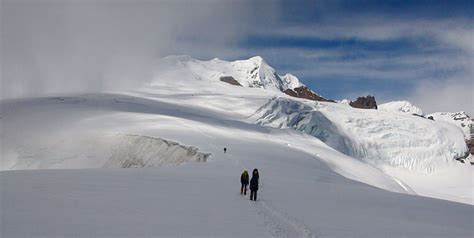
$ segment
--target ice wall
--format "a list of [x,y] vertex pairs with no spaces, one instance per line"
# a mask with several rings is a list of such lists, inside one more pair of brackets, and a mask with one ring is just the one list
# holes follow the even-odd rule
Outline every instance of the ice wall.
[[400,167],[429,173],[438,168],[446,166],[465,154],[467,150],[460,130],[446,123],[441,123],[408,114],[396,113],[365,109],[356,109],[333,103],[313,102],[276,97],[272,99],[255,113],[254,118],[258,124],[278,128],[291,128],[315,136],[330,146],[343,153],[376,165],[386,165]]

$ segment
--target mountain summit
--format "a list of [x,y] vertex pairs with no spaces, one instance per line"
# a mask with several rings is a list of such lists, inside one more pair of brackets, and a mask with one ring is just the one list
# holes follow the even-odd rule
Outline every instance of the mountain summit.
[[295,75],[287,74],[283,76],[278,75],[273,67],[267,64],[265,60],[259,56],[255,56],[245,60],[228,61],[221,60],[217,58],[207,61],[201,61],[185,55],[172,55],[164,58],[158,61],[155,73],[155,82],[172,78],[173,80],[177,78],[186,79],[194,79],[214,82],[219,80],[223,77],[231,77],[244,87],[261,88],[269,90],[282,91],[289,89],[293,89],[297,87],[304,86]]
[[227,61],[221,60],[217,58],[207,61],[198,60],[186,55],[170,55],[158,61],[155,73],[155,81],[151,84],[158,84],[166,81],[166,85],[179,79],[179,84],[189,84],[188,80],[193,79],[200,81],[211,83],[215,83],[221,81],[234,85],[252,88],[259,88],[276,92],[282,92],[294,97],[303,98],[318,101],[331,101],[317,94],[304,84],[294,75],[288,73],[284,75],[279,75],[261,56],[255,56],[245,60]]

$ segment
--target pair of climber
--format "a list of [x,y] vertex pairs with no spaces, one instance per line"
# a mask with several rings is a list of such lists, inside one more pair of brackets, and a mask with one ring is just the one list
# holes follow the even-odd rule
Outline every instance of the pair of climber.
[[[257,169],[254,169],[252,173],[252,177],[250,180],[250,200],[256,201],[257,197],[258,184],[259,180],[259,173]],[[245,169],[241,175],[241,194],[246,195],[247,187],[248,184],[249,186],[249,176],[247,171]]]

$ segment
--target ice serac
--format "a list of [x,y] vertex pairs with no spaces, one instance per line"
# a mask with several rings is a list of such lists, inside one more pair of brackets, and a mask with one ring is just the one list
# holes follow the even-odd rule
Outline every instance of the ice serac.
[[285,128],[294,129],[311,135],[320,139],[330,146],[343,153],[370,163],[377,166],[394,166],[428,173],[444,167],[465,154],[467,150],[462,133],[455,127],[445,123],[440,123],[420,117],[407,116],[403,114],[373,110],[358,110],[340,104],[319,102],[305,102],[276,97],[272,99],[258,110],[254,116],[258,124],[278,128]]
[[391,112],[400,112],[404,113],[420,115],[424,115],[423,111],[419,108],[415,106],[411,103],[407,101],[392,101],[394,102],[390,102],[382,104],[378,106],[378,110],[386,111]]

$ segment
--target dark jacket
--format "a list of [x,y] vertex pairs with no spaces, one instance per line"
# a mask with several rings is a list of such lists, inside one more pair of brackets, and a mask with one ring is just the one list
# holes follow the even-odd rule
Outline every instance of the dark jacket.
[[241,176],[241,184],[245,184],[245,185],[249,184],[249,177],[248,173],[243,172]]
[[252,177],[250,181],[250,190],[257,191],[258,189],[258,176],[252,176]]
[[259,178],[259,173],[257,169],[254,169],[252,173],[252,177],[256,177],[257,181]]

